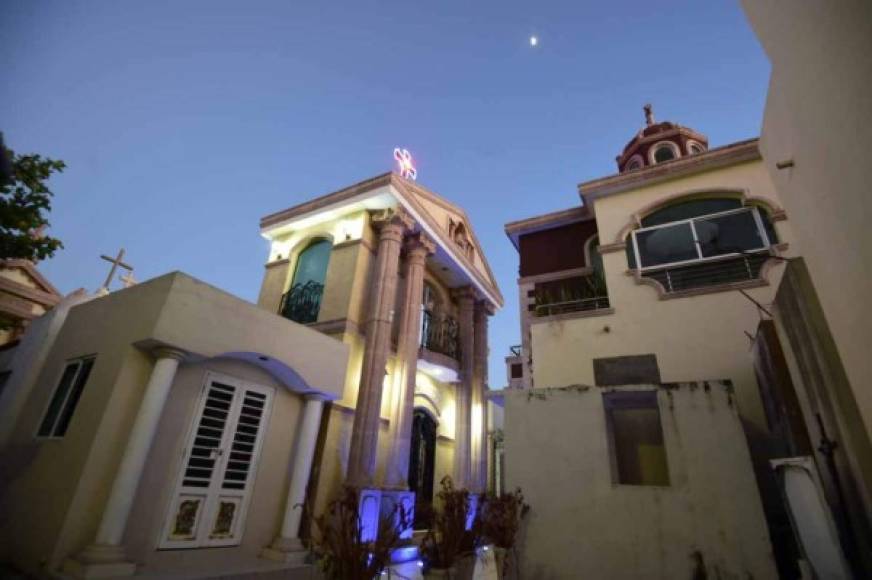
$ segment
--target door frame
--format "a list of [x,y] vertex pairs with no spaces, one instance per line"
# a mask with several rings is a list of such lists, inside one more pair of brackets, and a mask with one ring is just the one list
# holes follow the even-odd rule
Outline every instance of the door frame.
[[[275,387],[268,386],[212,370],[206,370],[202,379],[193,414],[188,416],[188,423],[176,467],[176,471],[162,522],[158,529],[156,550],[175,550],[202,549],[239,546],[243,539],[248,508],[252,499],[261,456],[269,425],[276,391]],[[234,400],[230,412],[236,414],[238,426],[238,408],[241,404],[241,400],[236,398],[241,389],[249,389],[257,391],[266,396],[263,414],[262,429],[256,441],[249,473],[251,478],[247,483],[240,507],[238,518],[239,534],[231,541],[218,541],[207,543],[197,540],[186,542],[167,540],[173,519],[177,501],[183,487],[183,482],[191,448],[207,399],[208,388],[214,380],[235,387]],[[209,522],[214,514],[214,506],[209,505],[209,497],[214,493],[212,488],[214,481],[206,491],[207,497],[198,519]],[[213,477],[221,477],[229,457],[229,452],[222,454]]]

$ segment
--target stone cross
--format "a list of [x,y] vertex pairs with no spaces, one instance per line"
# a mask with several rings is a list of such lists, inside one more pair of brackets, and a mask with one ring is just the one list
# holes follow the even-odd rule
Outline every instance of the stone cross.
[[99,256],[102,259],[113,264],[105,281],[100,289],[108,291],[110,283],[114,277],[118,267],[122,267],[132,273],[133,267],[127,264],[122,261],[122,260],[126,251],[122,248],[115,258],[104,255]]
[[118,277],[120,281],[121,281],[125,288],[129,288],[137,283],[133,276],[132,271],[124,275]]
[[645,114],[646,122],[646,126],[651,126],[654,124],[653,109],[652,104],[646,104],[643,108]]

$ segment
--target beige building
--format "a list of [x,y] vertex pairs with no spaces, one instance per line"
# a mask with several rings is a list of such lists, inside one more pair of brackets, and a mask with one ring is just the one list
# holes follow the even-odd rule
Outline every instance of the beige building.
[[446,474],[473,491],[485,491],[489,472],[487,397],[487,319],[503,302],[465,212],[431,192],[397,175],[387,174],[264,218],[261,233],[272,242],[258,305],[250,304],[181,273],[172,273],[113,293],[73,294],[33,322],[2,368],[10,377],[0,399],[0,559],[38,577],[234,577],[273,572],[303,579],[313,570],[287,571],[302,564],[312,511],[319,514],[345,483],[360,488],[366,534],[373,534],[380,512],[398,502],[410,507],[431,501],[434,484]]
[[[515,388],[537,390],[582,385],[597,386],[603,396],[587,397],[586,412],[605,414],[607,389],[622,385],[660,384],[670,398],[669,384],[715,381],[729,386],[729,401],[744,429],[724,433],[723,449],[750,446],[753,471],[745,453],[724,454],[733,464],[720,466],[743,479],[742,492],[720,498],[722,503],[749,514],[734,533],[756,539],[753,558],[746,552],[732,554],[756,578],[776,575],[762,512],[764,508],[780,567],[795,565],[791,530],[768,463],[771,438],[750,352],[750,342],[765,311],[759,306],[772,303],[788,259],[795,254],[791,221],[782,206],[754,139],[711,149],[704,135],[671,122],[655,123],[651,109],[646,106],[646,124],[617,157],[618,174],[580,184],[581,206],[508,224],[505,230],[520,253],[519,291],[523,341],[518,353],[506,361],[516,371]],[[673,470],[712,469],[702,449],[692,453],[682,441],[690,432],[669,437],[663,394],[646,409],[650,418],[605,429],[602,421],[584,423],[584,437],[590,439],[600,461],[611,459],[639,476],[626,482],[616,477],[599,490],[606,495],[634,494],[639,501],[664,502],[664,497],[698,494],[702,479],[673,477]],[[614,562],[617,577],[638,578],[663,570],[676,571],[662,559],[681,561],[688,576],[693,570],[689,554],[698,549],[704,562],[718,560],[738,547],[725,538],[722,546],[695,547],[684,541],[666,545],[671,553],[635,563],[619,556],[619,546],[600,552],[601,562]],[[542,459],[519,444],[513,433],[527,419],[522,408],[508,403],[506,414],[507,487],[513,487]],[[686,524],[707,538],[722,523],[717,519],[698,521],[674,503],[675,509],[658,512],[656,525]],[[579,517],[603,517],[591,525],[618,526],[609,533],[635,534],[633,519],[613,520],[606,510]],[[556,571],[574,559],[569,545],[549,562],[531,561],[530,565]],[[746,484],[755,471],[762,496]],[[577,482],[580,495],[595,482],[582,479]],[[705,406],[698,402],[683,411],[703,413]],[[682,467],[673,464],[674,455],[690,463]],[[605,445],[610,438],[625,441],[617,447]],[[704,420],[688,418],[686,425],[704,425]],[[706,451],[720,456],[721,450],[714,446]]]
[[[163,575],[190,568],[202,571],[255,566],[264,548],[294,540],[301,513],[293,507],[303,497],[322,405],[342,395],[347,346],[280,318],[185,275],[176,273],[70,307],[38,374],[20,388],[26,393],[2,451],[2,557],[31,575],[46,576],[62,571],[76,577],[133,575],[138,563],[141,573]],[[224,546],[223,551],[194,549]]]
[[312,487],[316,514],[344,483],[383,490],[384,501],[411,501],[410,490],[423,504],[432,500],[434,484],[450,474],[458,484],[480,492],[487,487],[488,464],[486,403],[487,379],[487,320],[504,302],[465,211],[412,181],[389,173],[263,218],[262,233],[272,244],[258,304],[340,340],[350,347],[350,361],[341,398],[332,404],[323,421]]

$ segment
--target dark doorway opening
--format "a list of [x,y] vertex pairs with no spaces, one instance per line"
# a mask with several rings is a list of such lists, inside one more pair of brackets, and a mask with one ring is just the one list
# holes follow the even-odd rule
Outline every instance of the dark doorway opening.
[[436,421],[425,411],[416,408],[413,416],[412,437],[411,442],[408,481],[409,489],[416,493],[416,501],[414,529],[429,529],[432,509],[437,426]]

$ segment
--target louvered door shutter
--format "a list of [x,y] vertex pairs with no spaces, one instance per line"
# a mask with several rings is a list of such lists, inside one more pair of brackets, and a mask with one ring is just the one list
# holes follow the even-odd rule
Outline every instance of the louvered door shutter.
[[241,540],[245,512],[253,485],[254,473],[269,413],[272,389],[248,384],[239,380],[209,373],[190,438],[171,510],[160,544],[160,548],[184,548],[238,544]]

